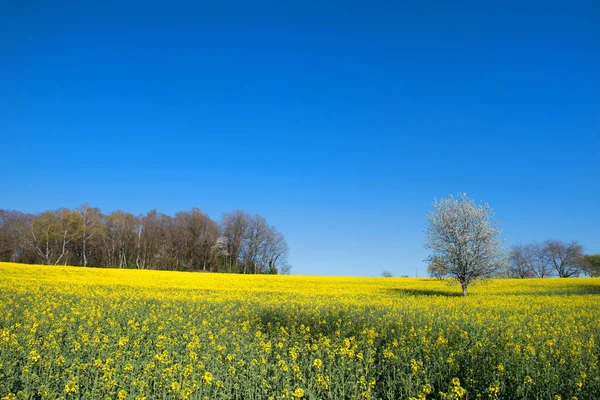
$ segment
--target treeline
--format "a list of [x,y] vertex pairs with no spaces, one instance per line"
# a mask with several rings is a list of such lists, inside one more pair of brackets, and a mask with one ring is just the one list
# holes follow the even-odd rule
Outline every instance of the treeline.
[[289,273],[290,267],[287,261],[288,246],[284,236],[259,215],[252,216],[242,211],[235,211],[224,215],[219,224],[196,208],[170,216],[153,210],[138,216],[119,210],[105,215],[99,208],[91,207],[86,204],[74,209],[61,209],[43,212],[36,215],[0,209],[0,261],[7,261],[37,264],[172,270],[221,272],[256,274],[274,274]]
[[544,278],[553,276],[564,277],[574,277],[584,274],[592,276],[600,276],[600,255],[585,255],[583,247],[575,241],[568,243],[556,240],[547,240],[542,243],[520,244],[511,247],[509,253],[510,268],[509,272],[516,278]]

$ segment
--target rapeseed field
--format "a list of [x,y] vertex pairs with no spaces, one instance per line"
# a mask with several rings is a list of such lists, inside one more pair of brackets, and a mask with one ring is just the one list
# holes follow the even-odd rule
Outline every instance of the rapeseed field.
[[454,295],[461,291],[441,281],[429,279],[316,277],[214,274],[40,266],[0,263],[0,398],[5,399],[470,399],[600,399],[600,279],[491,280],[473,287],[468,298]]

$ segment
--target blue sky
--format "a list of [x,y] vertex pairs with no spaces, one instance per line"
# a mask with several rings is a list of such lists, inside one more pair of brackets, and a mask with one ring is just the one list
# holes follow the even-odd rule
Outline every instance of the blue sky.
[[154,208],[169,214],[197,206],[218,221],[222,213],[237,209],[260,214],[285,234],[291,249],[289,259],[296,274],[343,275],[377,275],[386,269],[397,275],[425,275],[424,227],[432,199],[461,191],[494,207],[509,244],[549,239],[578,240],[590,252],[600,252],[600,150],[600,2],[443,2],[311,2],[118,2],[6,1],[0,3],[0,130],[2,158],[0,165],[0,208],[34,212],[89,203],[109,212],[119,208],[137,214]]

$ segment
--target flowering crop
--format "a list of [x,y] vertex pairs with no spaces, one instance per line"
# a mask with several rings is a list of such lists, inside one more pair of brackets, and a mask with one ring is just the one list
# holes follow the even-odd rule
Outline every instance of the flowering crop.
[[457,289],[435,279],[349,278],[218,274],[36,266],[0,262],[0,399],[475,399],[600,399],[600,350],[600,278],[581,279],[491,280],[474,287],[469,297],[453,296]]

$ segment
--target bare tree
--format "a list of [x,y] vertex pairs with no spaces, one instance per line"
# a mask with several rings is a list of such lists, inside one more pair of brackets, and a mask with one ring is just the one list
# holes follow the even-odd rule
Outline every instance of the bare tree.
[[509,254],[509,258],[511,265],[510,270],[513,277],[522,278],[530,278],[535,276],[534,265],[536,253],[536,249],[534,245],[526,245],[518,244],[511,247]]
[[21,247],[23,233],[27,225],[27,222],[30,216],[16,211],[4,210],[0,209],[0,261],[16,261],[23,250]]
[[446,274],[446,268],[443,262],[443,260],[438,257],[433,257],[430,261],[427,267],[427,271],[430,277],[442,280]]
[[228,259],[229,268],[229,272],[239,272],[238,267],[243,244],[247,234],[251,221],[252,217],[243,211],[237,210],[223,216],[222,223],[222,229],[223,235],[227,240],[229,261]]
[[281,264],[278,270],[278,274],[285,275],[290,275],[292,267],[287,261],[282,263]]
[[91,239],[100,235],[103,227],[102,224],[102,216],[100,209],[91,207],[86,203],[82,205],[76,210],[77,214],[75,214],[76,218],[76,227],[80,236],[81,250],[81,262],[83,266],[88,266],[88,243]]
[[532,268],[534,273],[536,277],[540,278],[544,278],[549,277],[553,275],[553,269],[551,265],[551,257],[548,251],[544,245],[540,244],[532,244],[529,245],[531,253],[530,255],[532,264]]
[[461,284],[463,296],[467,296],[467,287],[476,279],[490,277],[508,263],[502,246],[501,233],[498,222],[493,219],[493,211],[488,204],[477,205],[463,193],[459,193],[457,197],[444,198],[433,203],[433,211],[428,213],[428,226],[426,230],[427,240],[425,247],[431,250],[429,261],[435,261],[444,275],[455,279]]
[[269,226],[265,218],[259,215],[251,216],[241,211],[235,211],[223,216],[221,228],[222,234],[221,241],[227,246],[226,251],[225,268],[232,272],[232,269],[238,272],[259,274],[264,273],[276,274],[285,272],[289,273],[290,267],[286,259],[288,251],[288,246],[284,236],[273,226]]
[[585,263],[583,249],[583,247],[576,242],[566,243],[556,240],[547,240],[545,243],[545,250],[548,254],[550,258],[551,264],[557,272],[559,277],[569,277],[578,276],[583,272]]
[[265,250],[268,244],[269,237],[271,233],[270,229],[265,219],[261,215],[256,215],[250,219],[250,221],[245,239],[242,253],[244,273],[253,273],[255,274],[267,272],[264,268],[265,264],[260,261],[265,261]]
[[178,270],[183,268],[185,260],[185,251],[179,247],[186,245],[185,241],[179,240],[178,236],[179,232],[176,221],[173,217],[161,213],[157,213],[158,230],[154,233],[157,235],[157,251],[154,258],[154,264],[153,268],[158,269]]
[[270,274],[276,274],[285,266],[287,266],[287,261],[286,259],[289,248],[285,238],[273,225],[268,233],[264,249],[266,267],[266,272]]
[[51,212],[44,212],[37,218],[30,221],[28,228],[30,234],[27,238],[27,243],[39,256],[43,258],[45,263],[49,266],[52,262],[53,252],[53,243],[58,233],[57,233],[59,229],[56,214]]
[[208,266],[212,271],[211,262],[212,258],[211,249],[215,243],[219,236],[219,226],[197,208],[193,208],[191,212],[180,212],[175,215],[175,223],[177,231],[178,248],[181,252],[183,263],[189,270],[196,270],[201,269],[206,271]]
[[105,217],[106,236],[103,238],[108,258],[107,266],[123,268],[128,268],[132,263],[135,246],[136,230],[136,219],[132,214],[121,211],[116,211]]
[[76,233],[76,221],[72,212],[66,209],[62,209],[55,211],[47,211],[32,219],[28,225],[29,235],[26,236],[26,241],[29,247],[33,249],[44,261],[48,265],[56,265],[66,260],[67,249],[67,245],[73,240]]
[[168,236],[165,231],[164,224],[165,220],[162,215],[155,210],[151,210],[144,215],[137,218],[136,235],[136,259],[135,264],[138,269],[151,269],[160,268],[159,259],[160,248],[165,245],[165,242]]

